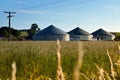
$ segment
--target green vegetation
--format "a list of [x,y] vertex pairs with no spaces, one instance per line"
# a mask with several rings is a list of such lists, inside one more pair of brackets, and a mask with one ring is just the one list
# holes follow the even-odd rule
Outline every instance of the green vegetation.
[[36,32],[40,30],[40,29],[36,23],[34,23],[31,25],[31,29],[27,30],[27,32],[29,36],[33,36]]
[[[13,40],[14,39],[17,38],[15,39],[19,38],[20,34],[21,34],[19,30],[12,28],[10,28],[10,34]],[[0,35],[4,36],[4,37],[8,38],[9,34],[9,28],[5,26],[4,26],[0,28]]]
[[24,31],[26,30],[22,31],[20,31],[21,33],[20,37],[24,37],[28,36],[27,31],[28,30]]
[[116,37],[115,36],[115,41],[120,41],[120,32],[112,32],[112,35],[113,33]]
[[[57,60],[57,46],[56,42],[39,41],[33,42],[29,41],[19,42],[5,42],[1,41],[0,44],[0,79],[3,80],[11,79],[11,74],[12,72],[11,65],[13,61],[16,61],[17,71],[17,75],[16,73],[17,79],[18,80],[47,80],[47,78],[52,78],[50,79],[55,80],[56,78]],[[93,80],[98,80],[99,75],[99,71],[95,65],[96,64],[101,68],[103,68],[111,77],[110,67],[110,63],[106,50],[108,49],[114,65],[116,74],[117,74],[116,78],[119,80],[120,68],[120,66],[116,66],[115,64],[119,59],[120,54],[119,53],[118,44],[120,44],[120,42],[110,41],[100,41],[96,42],[88,41],[84,42],[83,43],[83,48],[84,54],[82,66],[80,72],[87,76],[89,79]],[[72,42],[61,42],[61,58],[62,68],[65,75],[66,80],[74,80],[74,69],[76,65],[77,61],[78,49],[78,42],[74,42],[74,41]],[[84,76],[82,75],[80,75],[80,80],[86,80]]]

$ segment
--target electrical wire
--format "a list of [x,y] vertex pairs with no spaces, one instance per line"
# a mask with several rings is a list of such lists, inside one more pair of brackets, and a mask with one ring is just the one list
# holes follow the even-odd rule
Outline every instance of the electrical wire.
[[43,4],[30,7],[22,8],[22,10],[27,9],[31,9],[40,7],[45,6],[56,4],[61,3],[66,1],[70,1],[68,0],[60,0],[58,1],[52,2]]
[[[87,0],[78,2],[65,5],[57,6],[53,7],[45,8],[44,7],[45,6],[47,6],[61,3],[68,1],[71,1],[69,0],[58,0],[60,1],[56,1],[43,4],[30,7],[22,8],[14,11],[19,12],[21,10],[33,9],[34,8],[42,7],[44,8],[43,9],[51,9],[58,8],[71,6],[75,5],[82,4],[89,2],[96,1],[94,0]],[[4,12],[2,11],[0,11],[0,12]]]
[[[44,4],[34,6],[30,7],[23,8],[19,10],[16,10],[16,12],[19,12],[21,10],[33,9],[34,8],[43,7],[43,8],[43,9],[50,9],[59,8],[72,6],[82,4],[89,2],[96,1],[94,0],[87,0],[74,3],[64,5],[58,6],[53,7],[45,8],[44,7],[45,6],[47,6],[61,3],[68,1],[71,1],[69,0],[58,0],[60,1],[56,1]],[[0,11],[0,12],[4,12],[2,11]]]
[[97,1],[95,0],[88,0],[84,1],[81,1],[79,2],[66,5],[58,6],[57,7],[45,8],[46,9],[51,9],[58,8],[67,7],[75,5],[83,4],[88,2]]

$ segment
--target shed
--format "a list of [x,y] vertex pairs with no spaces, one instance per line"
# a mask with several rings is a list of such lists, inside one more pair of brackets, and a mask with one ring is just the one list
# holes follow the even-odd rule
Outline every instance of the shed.
[[68,32],[68,34],[70,35],[70,39],[71,41],[75,41],[84,40],[82,41],[86,40],[85,41],[89,40],[93,40],[92,39],[93,36],[91,34],[84,30],[78,27],[74,29]]
[[69,41],[69,34],[68,34],[62,30],[58,28],[53,25],[51,25],[46,28],[42,30],[37,32],[33,37],[33,40],[37,40],[46,41],[56,41],[58,39],[62,41]]
[[101,28],[92,33],[93,35],[93,39],[100,40],[114,40],[115,39],[115,35],[114,35],[111,33],[106,31]]

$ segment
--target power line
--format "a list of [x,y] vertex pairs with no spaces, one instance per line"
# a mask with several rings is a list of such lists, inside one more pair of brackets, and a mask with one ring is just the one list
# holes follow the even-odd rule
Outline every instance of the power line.
[[76,5],[83,4],[89,2],[96,1],[94,0],[88,0],[84,1],[81,1],[79,2],[66,5],[59,6],[50,8],[44,8],[47,9],[51,9],[58,8],[71,6]]
[[61,3],[66,1],[70,1],[68,0],[59,0],[61,1],[57,1],[44,4],[40,5],[38,5],[30,7],[22,8],[22,10],[25,9],[31,9],[40,7],[44,6],[48,6],[49,5]]
[[[65,5],[58,6],[47,8],[43,8],[46,9],[51,9],[58,8],[71,6],[76,5],[82,4],[94,1],[97,1],[95,0],[87,0],[83,1],[80,1],[78,2]],[[61,3],[67,1],[71,1],[69,0],[62,0],[60,1],[59,1],[48,3],[35,6],[24,8],[23,8],[20,10],[29,9],[38,8],[39,7],[51,5]],[[19,11],[18,9],[17,11]]]
[[11,31],[10,32],[11,22],[11,17],[12,17],[14,16],[10,14],[16,14],[16,12],[5,11],[3,12],[8,14],[8,16],[7,17],[9,22],[8,27],[9,25],[9,32],[8,30],[9,36],[8,37],[8,41],[10,41],[10,37]]
[[[52,2],[44,4],[34,6],[30,7],[22,8],[18,10],[15,10],[19,12],[20,10],[31,9],[40,7],[52,5],[64,2],[69,1],[71,0],[60,0],[58,1]],[[84,0],[86,1],[82,1],[74,3],[73,3],[66,5],[57,6],[48,8],[43,8],[46,9],[51,9],[58,8],[71,6],[85,3],[95,1],[97,0]],[[4,12],[2,11],[0,11],[0,12]]]

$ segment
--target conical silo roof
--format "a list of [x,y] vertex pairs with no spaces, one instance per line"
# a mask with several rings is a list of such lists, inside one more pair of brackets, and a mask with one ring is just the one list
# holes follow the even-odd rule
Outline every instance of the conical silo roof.
[[111,36],[111,33],[110,33],[106,31],[101,28],[92,33],[94,37],[95,36]]
[[75,35],[91,35],[91,34],[84,30],[78,27],[68,32],[68,34]]
[[58,28],[53,25],[51,25],[46,28],[36,33],[36,35],[53,35],[64,34],[68,34],[62,30]]

